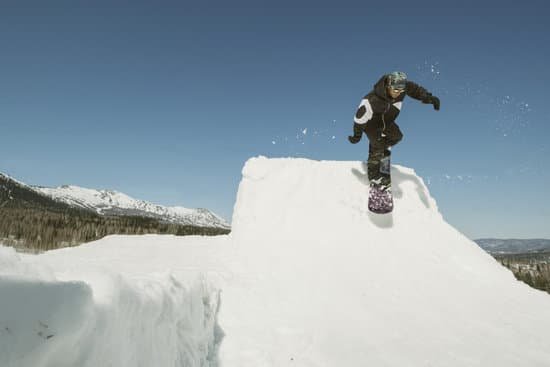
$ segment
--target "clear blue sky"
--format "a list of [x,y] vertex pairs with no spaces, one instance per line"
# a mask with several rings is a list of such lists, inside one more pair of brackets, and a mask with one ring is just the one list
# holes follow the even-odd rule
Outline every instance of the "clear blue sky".
[[158,204],[208,208],[230,220],[243,163],[251,156],[285,157],[290,156],[335,160],[364,160],[368,153],[367,139],[356,145],[347,143],[356,106],[382,74],[400,69],[441,99],[441,112],[408,98],[397,121],[406,137],[394,150],[393,163],[412,167],[428,184],[446,220],[470,237],[550,237],[548,88],[550,84],[549,5],[542,1],[460,3],[421,1],[333,1],[237,1],[3,1],[0,10],[0,122],[2,127],[0,170],[30,184],[53,186],[65,184],[114,189]]

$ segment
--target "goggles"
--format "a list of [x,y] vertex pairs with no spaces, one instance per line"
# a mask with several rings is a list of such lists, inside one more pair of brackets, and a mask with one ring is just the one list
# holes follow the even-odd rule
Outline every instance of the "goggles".
[[405,85],[396,85],[388,87],[395,92],[397,92],[401,93],[405,91]]

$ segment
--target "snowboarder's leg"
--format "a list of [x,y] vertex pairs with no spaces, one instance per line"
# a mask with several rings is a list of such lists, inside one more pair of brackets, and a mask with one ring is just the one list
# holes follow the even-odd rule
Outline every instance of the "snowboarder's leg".
[[401,141],[403,137],[403,135],[398,125],[393,121],[386,125],[386,127],[384,130],[385,139],[384,143],[386,146],[386,148],[390,147],[395,145]]
[[391,152],[390,148],[402,139],[402,134],[398,126],[393,122],[379,126],[367,126],[366,133],[369,138],[369,158],[367,162],[369,181],[370,179],[369,202],[369,210],[374,213],[383,214],[390,213],[393,209],[393,199],[391,191],[390,158]]
[[376,120],[374,121],[369,121],[365,129],[365,133],[369,139],[369,154],[367,162],[368,175],[370,181],[380,179],[380,160],[383,158],[385,149],[386,149],[383,132],[383,125]]
[[402,139],[403,135],[397,124],[393,120],[384,126],[370,125],[364,130],[369,138],[369,157],[367,161],[368,175],[371,182],[378,183],[385,186],[389,186],[391,181],[390,176],[390,169],[389,158],[391,154],[391,146],[395,145]]
[[380,170],[380,162],[384,155],[384,150],[377,147],[371,143],[369,146],[369,154],[367,162],[367,170],[368,176],[370,181],[380,179],[381,175]]

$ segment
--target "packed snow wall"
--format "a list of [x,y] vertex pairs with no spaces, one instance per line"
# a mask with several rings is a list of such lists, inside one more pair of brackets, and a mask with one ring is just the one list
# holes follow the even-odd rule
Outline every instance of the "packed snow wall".
[[231,235],[243,261],[247,284],[224,293],[222,315],[238,309],[244,315],[241,321],[221,322],[227,335],[220,352],[227,366],[462,366],[550,366],[550,296],[515,280],[512,274],[470,240],[446,223],[423,182],[410,168],[392,166],[395,209],[391,215],[370,214],[367,209],[368,189],[366,169],[361,162],[314,161],[305,159],[270,159],[259,157],[248,160],[244,168],[234,212]]
[[183,244],[172,236],[113,236],[81,247],[61,249],[37,256],[16,254],[13,249],[0,246],[0,367],[96,367],[109,366],[210,367],[218,365],[217,348],[222,336],[217,321],[219,291],[201,272],[170,270],[170,257],[180,257],[174,252]]

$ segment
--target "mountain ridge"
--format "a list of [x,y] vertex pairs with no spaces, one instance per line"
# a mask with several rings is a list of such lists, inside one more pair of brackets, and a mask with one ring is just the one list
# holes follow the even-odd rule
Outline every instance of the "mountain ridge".
[[536,253],[550,251],[550,239],[535,238],[531,239],[515,239],[511,238],[507,239],[495,238],[481,238],[473,240],[476,243],[484,250],[492,254],[511,254],[532,253]]
[[138,216],[152,218],[167,223],[226,229],[231,227],[225,220],[208,209],[202,208],[191,209],[179,206],[168,207],[133,198],[119,191],[108,189],[93,189],[85,188],[74,185],[64,185],[52,188],[43,186],[26,184],[10,176],[0,172],[0,177],[13,182],[20,187],[32,190],[38,194],[75,208],[88,210],[103,216]]
[[14,247],[20,251],[45,251],[58,248],[75,246],[102,238],[109,235],[120,234],[132,235],[143,234],[170,234],[180,236],[192,235],[211,236],[230,233],[229,227],[214,226],[209,220],[210,212],[192,211],[192,215],[198,214],[199,221],[191,217],[185,222],[179,218],[169,217],[147,212],[143,210],[124,210],[115,208],[109,211],[98,212],[97,208],[89,205],[74,205],[47,195],[40,191],[7,175],[0,174],[0,244]]

